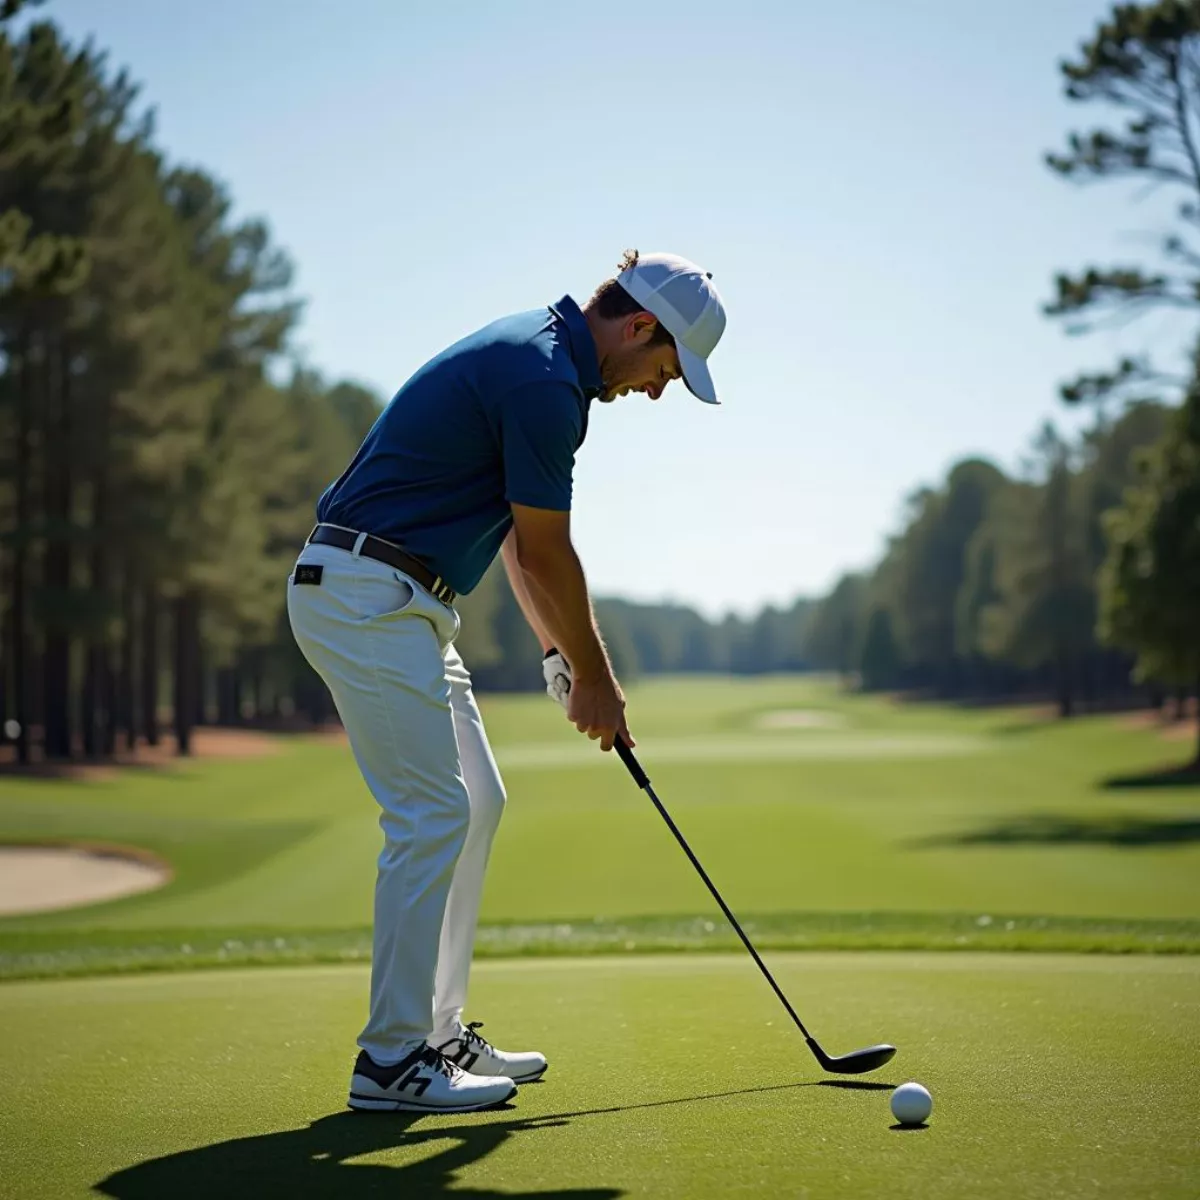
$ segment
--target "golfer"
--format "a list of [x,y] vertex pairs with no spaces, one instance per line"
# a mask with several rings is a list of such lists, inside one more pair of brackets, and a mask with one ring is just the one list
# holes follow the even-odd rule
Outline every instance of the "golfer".
[[297,644],[332,694],[363,778],[379,806],[383,843],[377,866],[370,1006],[350,1084],[351,1108],[460,1112],[502,1103],[548,1068],[542,1053],[498,1050],[462,1020],[483,881],[506,796],[464,665],[454,645],[461,624],[452,602],[475,587],[499,551],[519,605],[542,646],[547,690],[563,702],[574,726],[609,751],[618,735],[630,741],[624,699],[594,620],[587,584],[570,536],[573,465],[587,429],[591,404],[639,391],[655,401],[679,377],[701,401],[719,402],[706,361],[726,327],[723,303],[707,272],[677,255],[626,253],[617,276],[603,283],[582,308],[568,295],[550,306],[500,319],[458,342],[421,367],[388,403],[348,467],[317,501],[317,525],[299,555],[287,589],[289,619]]

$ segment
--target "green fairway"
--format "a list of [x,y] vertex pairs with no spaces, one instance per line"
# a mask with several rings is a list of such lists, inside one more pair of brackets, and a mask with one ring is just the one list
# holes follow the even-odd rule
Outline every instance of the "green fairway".
[[[774,946],[813,946],[1185,950],[1200,947],[1200,790],[1156,785],[1152,774],[1185,752],[1112,716],[1045,724],[1017,711],[974,712],[850,697],[824,682],[785,677],[766,680],[693,679],[657,681],[634,688],[629,709],[641,756],[663,798],[730,901]],[[292,738],[276,756],[236,762],[197,762],[175,771],[127,771],[113,781],[89,783],[6,778],[0,786],[0,838],[77,838],[129,843],[162,854],[175,868],[175,880],[161,891],[75,911],[0,921],[0,973],[15,975],[204,962],[359,958],[366,952],[378,834],[375,809],[345,746]],[[721,947],[734,944],[699,881],[619,762],[577,735],[544,697],[484,697],[485,715],[510,792],[484,899],[483,953]]]
[[[542,1047],[553,1064],[544,1083],[524,1087],[513,1108],[469,1117],[349,1114],[342,1108],[368,979],[362,967],[210,973],[8,985],[0,990],[0,1073],[6,1082],[0,1132],[4,1194],[31,1200],[85,1196],[90,1187],[129,1200],[172,1197],[547,1196],[597,1197],[822,1196],[961,1200],[965,1197],[1192,1197],[1200,1180],[1194,1089],[1200,1009],[1200,962],[1193,958],[808,954],[773,956],[782,981],[822,1039],[836,1052],[881,1039],[899,1045],[897,1059],[873,1077],[837,1083],[821,1074],[750,964],[742,956],[686,956],[485,963],[476,970],[473,1010],[504,1043]],[[929,1086],[936,1104],[927,1129],[893,1131],[886,1089],[911,1077]]]

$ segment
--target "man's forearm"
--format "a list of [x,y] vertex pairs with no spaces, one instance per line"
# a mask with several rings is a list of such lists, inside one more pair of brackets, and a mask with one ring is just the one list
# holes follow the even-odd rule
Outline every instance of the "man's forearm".
[[518,559],[515,534],[511,531],[502,546],[502,556],[509,583],[519,606],[527,622],[541,645],[543,652],[557,647],[557,640],[548,629],[543,616],[539,611],[530,594],[524,571]]
[[551,551],[522,551],[518,543],[513,546],[513,558],[527,589],[527,598],[540,622],[544,636],[543,649],[553,645],[565,656],[575,677],[581,679],[596,679],[611,672],[611,666],[596,625],[582,565],[571,546]]

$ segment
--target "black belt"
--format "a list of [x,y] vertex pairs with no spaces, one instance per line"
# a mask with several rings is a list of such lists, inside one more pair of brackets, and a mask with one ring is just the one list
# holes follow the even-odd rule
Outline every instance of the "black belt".
[[[391,543],[367,533],[363,539],[359,554],[385,563],[406,573],[443,604],[449,605],[456,599],[457,593],[439,576],[417,559],[409,555]],[[362,535],[354,531],[324,524],[318,524],[309,535],[306,544],[330,545],[352,551]]]

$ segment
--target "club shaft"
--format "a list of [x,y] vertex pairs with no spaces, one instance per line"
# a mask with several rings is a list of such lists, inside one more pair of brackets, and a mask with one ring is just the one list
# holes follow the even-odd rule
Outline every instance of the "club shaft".
[[810,1046],[815,1048],[815,1043],[740,924],[666,809],[655,793],[648,777],[628,745],[619,735],[615,743],[615,748],[636,782],[648,796],[708,889],[787,1012]]

